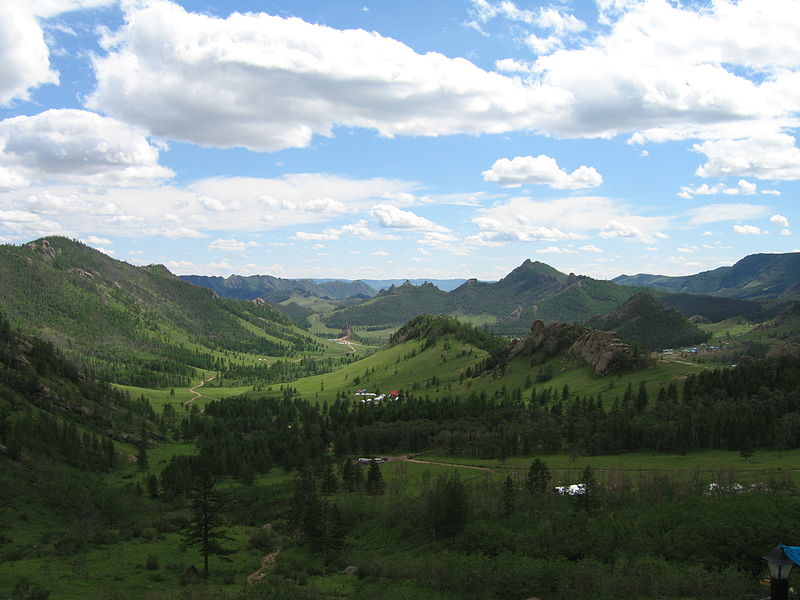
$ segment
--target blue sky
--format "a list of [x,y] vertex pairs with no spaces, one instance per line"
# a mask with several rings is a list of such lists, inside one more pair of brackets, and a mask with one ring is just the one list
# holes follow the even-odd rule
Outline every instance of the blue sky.
[[0,5],[0,243],[21,243],[46,234],[68,235],[133,264],[163,263],[177,274],[268,274],[284,277],[394,278],[502,277],[527,258],[543,261],[563,271],[608,278],[624,273],[687,274],[731,264],[751,252],[797,252],[800,95],[800,0],[679,1],[588,0],[541,2],[487,0],[327,1],[8,0]]

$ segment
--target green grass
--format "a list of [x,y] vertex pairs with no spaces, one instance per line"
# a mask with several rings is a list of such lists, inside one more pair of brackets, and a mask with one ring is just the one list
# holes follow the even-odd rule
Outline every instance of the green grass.
[[[575,482],[584,468],[590,464],[601,481],[613,480],[614,476],[624,473],[636,476],[658,474],[687,477],[697,475],[707,482],[728,480],[749,483],[767,480],[771,477],[788,477],[800,484],[800,448],[783,452],[762,450],[756,451],[750,459],[743,459],[737,451],[713,450],[689,453],[685,455],[636,452],[614,455],[593,456],[543,455],[537,456],[546,463],[553,473],[554,479],[562,483]],[[502,460],[455,457],[426,452],[418,459],[457,465],[473,465],[491,468],[502,474],[509,472],[520,476],[524,475],[535,457],[515,457]]]

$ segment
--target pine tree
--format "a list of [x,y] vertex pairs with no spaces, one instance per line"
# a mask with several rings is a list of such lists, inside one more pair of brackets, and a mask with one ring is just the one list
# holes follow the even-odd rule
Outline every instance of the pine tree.
[[379,465],[375,462],[372,462],[367,476],[366,487],[367,493],[374,495],[383,495],[385,490],[385,485]]
[[197,546],[203,555],[204,561],[203,577],[207,578],[209,573],[209,556],[214,555],[225,561],[231,560],[227,557],[235,551],[223,546],[223,542],[233,540],[224,528],[221,515],[224,499],[223,495],[215,489],[215,483],[210,474],[206,472],[202,474],[192,496],[190,510],[191,515],[188,523],[183,529],[183,540],[188,545]]
[[550,474],[549,469],[545,463],[537,457],[530,465],[526,480],[526,487],[531,495],[535,495],[543,493],[547,490],[550,478]]
[[502,502],[503,516],[508,517],[514,512],[515,505],[516,491],[512,477],[508,475],[505,480],[502,495]]

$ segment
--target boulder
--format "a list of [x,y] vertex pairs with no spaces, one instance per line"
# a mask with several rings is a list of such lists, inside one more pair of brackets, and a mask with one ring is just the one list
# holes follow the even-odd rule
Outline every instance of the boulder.
[[604,375],[622,369],[629,368],[635,364],[635,359],[631,347],[620,339],[615,332],[594,330],[583,335],[570,347],[569,352],[593,367],[595,375]]

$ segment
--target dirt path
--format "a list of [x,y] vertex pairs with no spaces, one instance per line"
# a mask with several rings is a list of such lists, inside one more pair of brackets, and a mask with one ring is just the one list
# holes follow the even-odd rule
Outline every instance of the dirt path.
[[282,551],[279,547],[277,550],[262,557],[261,563],[261,567],[247,577],[247,583],[252,584],[258,582],[265,578],[270,568],[276,564],[277,555]]
[[204,386],[206,382],[214,380],[218,376],[214,376],[208,379],[203,380],[198,384],[188,389],[190,393],[194,394],[194,397],[191,398],[183,403],[183,406],[187,406],[189,405],[199,398],[205,397],[202,393],[195,391],[200,387]]
[[346,345],[351,353],[355,353],[356,351],[351,341],[345,338],[340,338],[334,341],[338,344]]
[[462,464],[430,461],[413,458],[401,458],[398,460],[402,460],[409,462],[423,464],[427,464],[451,467],[463,468],[482,471],[492,473],[496,472],[492,468],[473,465]]

